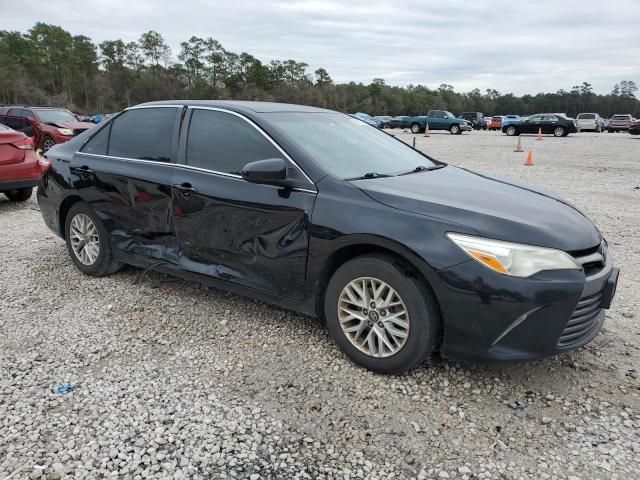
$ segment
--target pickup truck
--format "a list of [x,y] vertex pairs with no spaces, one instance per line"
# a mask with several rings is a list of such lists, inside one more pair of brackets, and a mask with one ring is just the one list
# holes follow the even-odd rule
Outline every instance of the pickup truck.
[[464,131],[471,131],[472,129],[471,123],[463,119],[456,118],[453,114],[447,111],[439,110],[430,110],[426,116],[421,116],[409,117],[407,121],[413,134],[425,132],[427,123],[430,130],[447,130],[452,134],[460,134]]

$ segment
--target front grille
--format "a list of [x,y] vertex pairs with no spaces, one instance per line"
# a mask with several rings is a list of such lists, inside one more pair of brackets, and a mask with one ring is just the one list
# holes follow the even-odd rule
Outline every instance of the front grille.
[[602,291],[595,294],[581,298],[563,332],[558,341],[558,347],[567,347],[572,345],[578,343],[592,334],[594,329],[597,328],[599,314],[602,308],[602,299],[603,293]]
[[84,132],[85,131],[87,130],[85,129],[74,129],[73,131],[73,135],[76,136]]
[[604,268],[606,264],[607,254],[608,254],[606,242],[603,240],[600,245],[588,249],[577,251],[569,252],[574,258],[578,264],[582,266],[586,277],[598,272]]

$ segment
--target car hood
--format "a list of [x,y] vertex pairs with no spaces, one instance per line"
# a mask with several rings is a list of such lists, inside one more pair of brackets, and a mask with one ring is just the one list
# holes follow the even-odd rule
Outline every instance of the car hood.
[[541,246],[569,251],[583,250],[598,245],[601,241],[601,234],[589,219],[573,206],[539,190],[515,182],[482,175],[452,166],[447,166],[441,169],[399,176],[353,181],[354,185],[376,201],[393,208],[437,218],[452,223],[452,232],[459,225],[475,230],[480,236],[514,242]]
[[85,130],[96,125],[89,122],[79,122],[81,121],[71,122],[60,121],[58,122],[53,122],[49,124],[54,125],[60,128],[66,128],[74,130]]

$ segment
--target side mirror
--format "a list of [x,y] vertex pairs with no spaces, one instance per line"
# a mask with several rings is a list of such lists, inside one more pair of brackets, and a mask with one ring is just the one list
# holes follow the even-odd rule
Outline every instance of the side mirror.
[[286,187],[287,186],[287,164],[284,159],[276,158],[251,162],[245,165],[241,172],[242,178],[250,183],[276,185]]

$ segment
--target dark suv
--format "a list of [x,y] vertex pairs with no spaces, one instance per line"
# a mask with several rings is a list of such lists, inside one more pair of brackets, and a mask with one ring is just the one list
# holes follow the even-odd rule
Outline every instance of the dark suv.
[[18,130],[20,129],[24,118],[30,120],[31,124],[38,130],[40,141],[37,147],[44,151],[46,151],[56,144],[65,142],[95,125],[93,123],[85,122],[81,122],[68,110],[63,108],[45,107],[15,106],[0,107],[0,122],[9,127]]
[[469,121],[471,124],[473,129],[478,130],[482,129],[486,130],[488,126],[485,118],[484,117],[482,112],[464,112],[458,117]]

